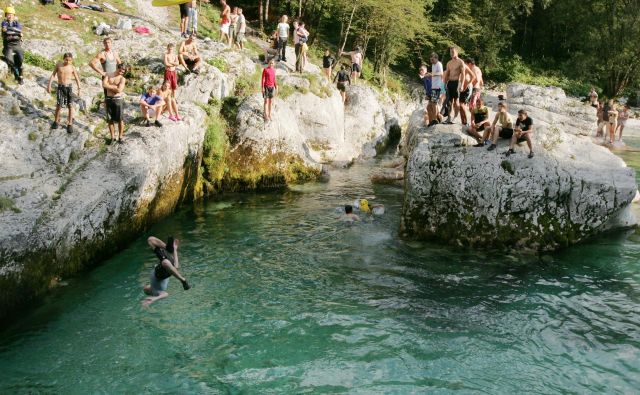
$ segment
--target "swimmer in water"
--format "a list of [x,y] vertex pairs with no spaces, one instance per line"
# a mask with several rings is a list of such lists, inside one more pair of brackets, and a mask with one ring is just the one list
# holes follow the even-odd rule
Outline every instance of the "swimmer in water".
[[380,204],[370,206],[369,203],[367,199],[360,199],[359,206],[361,211],[365,213],[370,213],[374,215],[380,215],[384,214],[385,210],[384,205]]
[[147,306],[158,300],[165,298],[170,295],[166,291],[169,279],[172,275],[181,281],[184,290],[190,289],[190,286],[178,270],[180,265],[178,255],[178,240],[170,236],[166,244],[156,237],[152,236],[148,238],[148,244],[153,250],[159,261],[152,270],[150,277],[150,284],[144,287],[144,293],[151,296],[144,299],[142,305]]
[[358,221],[360,221],[360,219],[357,215],[353,213],[353,207],[350,205],[345,205],[345,213],[343,217],[343,221],[352,223]]

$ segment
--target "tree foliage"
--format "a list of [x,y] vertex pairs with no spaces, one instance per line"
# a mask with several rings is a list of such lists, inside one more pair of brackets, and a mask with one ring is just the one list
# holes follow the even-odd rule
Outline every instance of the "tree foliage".
[[[492,76],[511,76],[513,71],[504,69],[524,64],[532,70],[549,70],[567,77],[591,82],[599,86],[610,96],[620,95],[626,88],[639,88],[640,46],[636,44],[640,36],[640,0],[354,0],[273,0],[260,2],[271,9],[262,13],[270,16],[264,21],[266,30],[270,28],[280,14],[300,16],[312,33],[311,42],[319,38],[339,48],[350,50],[356,45],[361,45],[380,80],[384,81],[388,68],[393,67],[411,70],[427,59],[429,53],[436,52],[445,58],[448,46],[458,46],[463,56],[471,56]],[[255,6],[255,0],[237,2],[249,9]]]

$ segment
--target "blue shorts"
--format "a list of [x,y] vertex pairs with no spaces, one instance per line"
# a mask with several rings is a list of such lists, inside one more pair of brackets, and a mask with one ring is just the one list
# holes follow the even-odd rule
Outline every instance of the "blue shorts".
[[168,285],[169,278],[163,279],[165,280],[159,280],[155,275],[155,268],[151,270],[150,281],[151,294],[154,296],[159,296],[160,292],[166,292]]

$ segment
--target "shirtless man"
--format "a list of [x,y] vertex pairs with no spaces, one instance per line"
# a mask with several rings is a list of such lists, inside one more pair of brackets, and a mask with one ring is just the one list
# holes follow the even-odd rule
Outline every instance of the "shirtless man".
[[352,68],[351,78],[353,84],[356,84],[358,77],[360,77],[362,69],[363,57],[362,51],[360,47],[355,47],[357,48],[353,51],[346,52],[339,54],[338,58],[342,55],[346,55],[350,56],[351,60]]
[[472,95],[473,88],[476,82],[475,72],[470,68],[466,62],[464,66],[465,68],[464,79],[462,85],[459,96],[459,110],[461,121],[463,125],[467,125],[467,112]]
[[469,105],[469,109],[472,110],[475,108],[478,100],[481,96],[482,90],[484,86],[483,74],[480,68],[475,64],[475,60],[473,58],[469,58],[466,60],[466,64],[469,70],[474,74],[475,78],[475,82],[473,86],[472,94],[471,99]]
[[177,68],[180,64],[180,60],[178,56],[175,52],[175,45],[171,42],[167,47],[167,51],[164,56],[165,71],[164,78],[164,82],[168,83],[171,91],[169,101],[163,97],[167,106],[169,106],[169,119],[172,121],[179,121],[181,119],[177,112],[177,104],[173,107],[176,99],[177,83]]
[[[459,110],[459,94],[462,87],[462,84],[465,80],[465,72],[466,68],[463,60],[458,57],[458,50],[454,47],[450,47],[451,60],[447,63],[446,70],[444,74],[444,82],[446,85],[448,99],[454,112],[453,120],[457,117]],[[449,124],[453,124],[450,112],[448,118],[444,123]]]
[[201,58],[198,51],[197,44],[194,39],[195,35],[191,34],[180,46],[179,51],[179,58],[180,62],[185,68],[188,72],[192,72],[198,75],[201,62]]
[[229,35],[230,17],[231,9],[229,5],[227,4],[226,0],[221,0],[220,3],[221,8],[220,19],[220,41],[223,43],[229,43]]
[[[116,70],[118,65],[123,64],[117,52],[112,49],[112,39],[108,37],[103,40],[104,49],[101,51],[90,61],[89,66],[103,78],[106,76],[112,77],[116,75]],[[106,89],[105,88],[104,93],[105,99],[107,95]],[[108,120],[108,113],[107,118]]]
[[102,85],[106,92],[105,100],[107,111],[107,121],[112,143],[115,139],[115,123],[118,123],[118,129],[119,133],[117,142],[121,144],[123,143],[124,131],[123,108],[124,104],[124,91],[126,80],[123,75],[125,74],[125,65],[121,63],[117,65],[116,76],[111,77],[106,74],[103,78]]
[[51,126],[51,129],[57,129],[60,121],[60,113],[63,106],[68,108],[67,132],[72,134],[73,128],[72,84],[72,79],[75,79],[78,91],[78,96],[80,93],[80,83],[79,76],[76,69],[73,65],[73,56],[70,52],[63,55],[63,61],[57,64],[49,80],[47,89],[50,94],[53,80],[57,75],[57,104],[55,112],[55,119]]

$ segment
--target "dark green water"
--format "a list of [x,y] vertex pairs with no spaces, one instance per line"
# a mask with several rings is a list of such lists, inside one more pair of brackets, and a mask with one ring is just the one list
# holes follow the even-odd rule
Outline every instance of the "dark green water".
[[[86,394],[96,393],[263,394],[332,393],[372,394],[472,393],[637,393],[640,382],[640,234],[607,236],[557,254],[527,258],[453,249],[431,244],[402,242],[397,236],[402,190],[394,186],[372,187],[368,179],[369,163],[346,170],[334,172],[331,182],[279,193],[240,195],[182,210],[148,232],[163,237],[172,233],[182,240],[181,257],[184,272],[195,287],[186,293],[174,278],[169,285],[170,297],[147,308],[140,307],[141,289],[155,260],[145,243],[146,234],[93,272],[75,279],[51,295],[43,305],[22,318],[0,338],[0,393],[41,393]],[[381,220],[348,227],[337,220],[337,207],[359,196],[375,196],[375,202],[385,203],[388,212]]]

